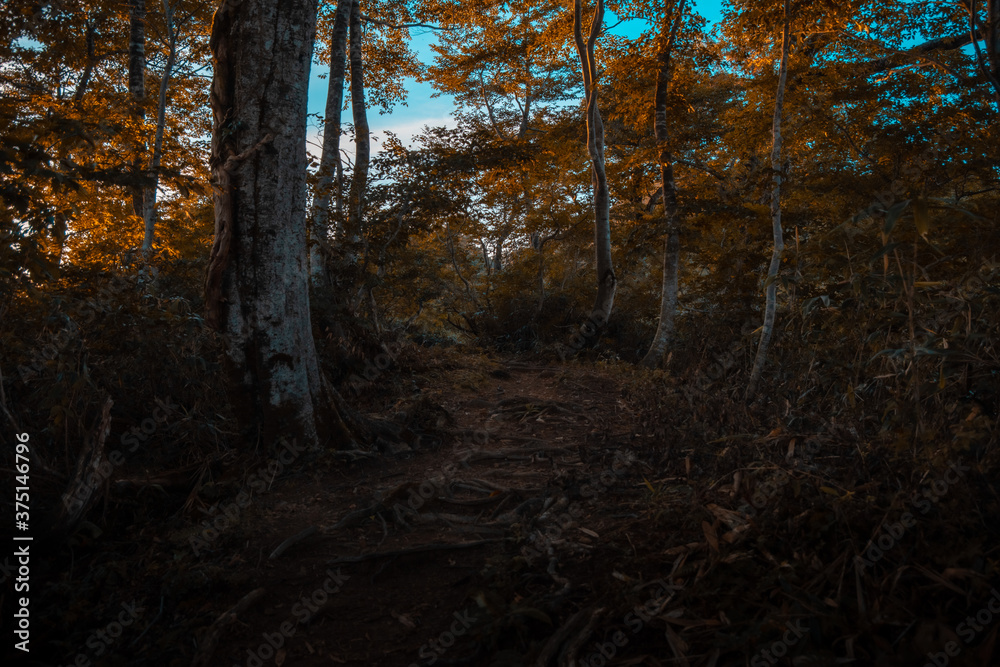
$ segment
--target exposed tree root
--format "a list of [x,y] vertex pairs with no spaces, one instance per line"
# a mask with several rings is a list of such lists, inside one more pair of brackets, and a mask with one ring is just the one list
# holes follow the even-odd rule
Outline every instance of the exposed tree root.
[[560,667],[576,667],[577,663],[577,658],[581,649],[593,632],[597,624],[602,617],[605,611],[603,606],[592,611],[589,619],[583,629],[571,640],[567,643],[560,654],[559,663]]
[[274,560],[280,556],[291,546],[306,539],[317,532],[318,532],[318,526],[311,526],[297,534],[286,539],[277,547],[272,552],[269,557],[269,560]]
[[570,635],[576,632],[579,627],[587,622],[589,611],[588,609],[581,609],[571,616],[568,621],[553,634],[543,647],[535,662],[535,667],[548,667]]

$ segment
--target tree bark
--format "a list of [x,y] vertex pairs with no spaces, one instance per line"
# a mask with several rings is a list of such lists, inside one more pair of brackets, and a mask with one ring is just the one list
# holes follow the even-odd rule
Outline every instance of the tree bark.
[[350,17],[350,46],[349,53],[350,61],[352,110],[355,129],[355,144],[356,148],[355,163],[348,201],[348,216],[345,232],[345,242],[348,247],[348,259],[353,264],[357,263],[357,249],[361,242],[366,190],[370,158],[370,133],[365,104],[360,0],[354,0]]
[[659,65],[654,100],[654,136],[660,147],[661,196],[664,206],[664,225],[668,234],[664,244],[664,257],[660,311],[657,330],[650,347],[641,364],[649,368],[654,368],[660,364],[673,335],[679,288],[680,233],[677,217],[677,193],[673,170],[673,161],[668,142],[667,109],[668,94],[673,71],[672,51],[683,16],[686,0],[681,0],[675,18],[672,13],[664,12],[665,18],[672,17],[671,21],[665,21],[664,26],[669,26],[669,34],[661,39],[661,46],[657,57]]
[[144,235],[142,245],[143,261],[148,264],[152,251],[155,235],[157,193],[159,181],[159,171],[161,164],[163,149],[163,140],[166,118],[166,97],[176,59],[177,46],[176,48],[177,36],[173,19],[174,8],[168,0],[162,0],[168,39],[168,56],[160,82],[158,100],[156,128],[153,152],[147,176],[149,183],[142,196],[143,206]]
[[101,59],[96,53],[96,31],[99,23],[103,18],[103,13],[98,13],[94,18],[88,18],[86,25],[86,30],[85,41],[87,54],[83,72],[82,73],[73,96],[73,103],[78,106],[82,104],[82,101],[90,82],[95,67]]
[[312,335],[308,289],[306,233],[306,132],[308,84],[316,17],[316,0],[224,0],[214,16],[210,44],[215,64],[211,98],[214,119],[211,162],[215,191],[215,237],[206,278],[207,322],[222,334],[226,345],[225,360],[233,380],[233,402],[245,435],[271,444],[282,438],[313,447],[328,437],[351,438],[334,404],[339,398],[322,376]]
[[331,198],[336,197],[338,208],[341,195],[339,191],[339,180],[342,167],[340,148],[342,129],[342,115],[346,61],[348,27],[354,0],[338,0],[331,40],[331,58],[328,91],[325,114],[323,143],[316,197],[313,209],[310,251],[310,274],[314,286],[329,284],[327,264]]
[[610,199],[605,168],[604,145],[604,128],[598,104],[598,88],[596,82],[597,73],[594,48],[602,28],[604,12],[604,1],[598,0],[591,22],[588,40],[584,41],[582,33],[582,11],[581,0],[574,0],[574,37],[582,68],[586,101],[586,122],[588,141],[588,150],[592,164],[592,180],[594,192],[595,228],[595,248],[598,289],[594,310],[606,323],[612,312],[617,283],[617,278],[614,272],[611,251],[610,226]]
[[[132,110],[133,122],[141,126],[145,118],[145,111],[143,105],[145,98],[145,68],[146,64],[145,53],[145,0],[130,0],[129,80],[129,90],[133,105]],[[138,183],[132,187],[133,212],[140,218],[143,214],[143,186]],[[140,142],[136,147],[136,155],[133,161],[133,174],[138,182],[143,172],[143,155],[146,147]]]
[[766,359],[776,317],[777,281],[784,246],[781,222],[781,152],[782,146],[781,123],[787,74],[787,62],[789,54],[790,12],[790,0],[784,0],[784,24],[781,56],[772,131],[773,139],[771,161],[773,184],[771,203],[772,229],[774,246],[767,277],[765,312],[758,349],[746,393],[747,400],[754,397]]
[[987,53],[984,55],[976,37],[979,33],[976,0],[970,0],[968,8],[970,15],[970,39],[974,45],[977,60],[980,68],[985,75],[993,90],[996,102],[1000,107],[1000,0],[987,0],[987,22],[984,29]]

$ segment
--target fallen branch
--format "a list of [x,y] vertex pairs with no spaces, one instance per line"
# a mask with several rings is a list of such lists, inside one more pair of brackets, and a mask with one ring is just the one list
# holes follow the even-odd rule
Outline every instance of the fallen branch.
[[103,460],[106,440],[110,432],[111,417],[110,412],[114,402],[108,396],[104,403],[98,428],[91,441],[91,445],[82,449],[73,478],[63,496],[63,508],[54,528],[55,533],[63,537],[69,536],[89,508],[98,498],[98,490],[104,487],[106,481],[100,471]]

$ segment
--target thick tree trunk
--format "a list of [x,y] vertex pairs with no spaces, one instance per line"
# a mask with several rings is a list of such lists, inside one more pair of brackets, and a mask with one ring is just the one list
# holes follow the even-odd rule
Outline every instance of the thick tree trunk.
[[776,317],[777,297],[777,280],[784,246],[781,222],[781,152],[782,146],[781,123],[787,74],[787,62],[789,54],[790,12],[790,0],[784,0],[784,24],[781,56],[772,131],[773,139],[771,161],[773,184],[771,203],[772,229],[774,246],[767,276],[765,312],[758,349],[746,393],[747,400],[754,398],[766,359]]
[[604,0],[598,0],[596,9],[591,21],[589,36],[585,43],[582,33],[582,11],[581,0],[574,0],[574,37],[582,67],[586,100],[586,119],[588,142],[588,151],[591,158],[595,217],[595,248],[598,289],[594,310],[606,323],[612,312],[617,283],[617,278],[614,272],[611,251],[610,226],[610,198],[605,168],[604,145],[604,130],[598,104],[598,89],[596,83],[597,70],[594,52],[596,41],[602,29],[604,12]]
[[338,188],[342,165],[340,150],[342,127],[342,115],[346,61],[348,27],[354,0],[339,0],[335,16],[331,39],[331,58],[328,91],[325,114],[323,143],[316,197],[313,209],[310,245],[310,274],[314,286],[329,284],[327,265],[330,211],[331,201],[335,196],[338,209],[341,195]]
[[215,239],[206,278],[207,322],[223,334],[226,344],[226,361],[234,380],[234,403],[246,434],[271,444],[278,439],[292,439],[311,447],[330,437],[350,438],[333,402],[338,399],[321,374],[311,328],[308,289],[306,233],[306,130],[308,81],[316,18],[316,0],[224,0],[214,18],[210,43],[215,67],[211,98],[214,118],[211,162],[215,189]]
[[155,234],[157,192],[159,181],[159,173],[163,150],[163,140],[166,118],[166,97],[176,59],[176,47],[177,37],[173,20],[174,7],[171,6],[169,0],[163,0],[164,15],[169,47],[168,56],[160,83],[159,90],[154,148],[147,177],[149,184],[143,194],[143,207],[144,235],[142,245],[144,260],[147,264],[152,252]]
[[686,0],[681,0],[675,16],[670,12],[664,12],[666,34],[662,37],[658,57],[659,66],[654,99],[654,134],[660,149],[661,196],[664,206],[664,224],[667,234],[664,246],[664,255],[661,300],[658,327],[650,347],[641,364],[649,368],[654,368],[659,365],[673,336],[679,288],[680,231],[677,216],[677,192],[674,178],[672,156],[668,146],[667,105],[669,89],[673,70],[672,51],[683,16]]
[[350,46],[349,53],[350,61],[352,110],[355,129],[355,142],[356,150],[355,163],[348,201],[348,215],[345,232],[345,242],[348,247],[348,257],[351,264],[356,264],[358,248],[361,242],[366,190],[370,158],[370,133],[365,104],[360,0],[354,0],[350,17]]
[[[133,107],[132,112],[133,121],[138,125],[142,124],[145,118],[143,103],[145,99],[145,68],[146,64],[145,53],[145,0],[130,0],[129,81],[129,89]],[[133,212],[140,218],[143,214],[143,185],[137,184],[132,187]],[[145,147],[141,142],[136,148],[136,154],[133,161],[133,174],[138,182],[143,172],[143,155]]]

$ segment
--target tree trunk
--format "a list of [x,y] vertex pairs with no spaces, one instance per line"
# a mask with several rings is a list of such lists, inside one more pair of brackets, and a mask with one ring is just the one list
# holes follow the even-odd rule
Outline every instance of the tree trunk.
[[360,0],[354,0],[350,17],[350,57],[352,109],[355,132],[356,153],[354,170],[348,200],[348,217],[345,233],[345,241],[348,247],[348,257],[352,265],[357,263],[357,247],[361,243],[365,198],[370,158],[370,134],[365,102],[363,70],[362,36]]
[[318,176],[317,193],[313,208],[310,251],[310,274],[314,286],[329,284],[327,265],[331,197],[335,194],[339,208],[340,193],[337,188],[342,167],[340,149],[344,84],[346,69],[346,58],[348,27],[354,0],[339,0],[336,11],[331,39],[331,55],[329,81],[325,115],[322,153]]
[[214,16],[210,44],[215,64],[211,98],[214,119],[211,163],[215,189],[215,238],[206,278],[207,322],[225,336],[227,366],[233,376],[233,401],[245,435],[270,445],[279,439],[294,440],[312,447],[329,437],[351,439],[334,404],[338,398],[321,374],[311,328],[308,288],[306,233],[306,132],[308,84],[316,17],[316,0],[224,0]]
[[98,25],[104,18],[104,14],[99,11],[95,17],[86,19],[86,29],[85,40],[87,56],[83,71],[74,93],[73,100],[74,105],[80,106],[84,96],[88,88],[91,77],[96,66],[100,60],[96,54],[96,33]]
[[787,62],[789,54],[790,12],[790,0],[784,0],[784,24],[781,56],[772,131],[773,137],[771,164],[773,179],[771,202],[772,227],[774,246],[767,276],[765,312],[758,349],[746,393],[747,400],[754,397],[766,359],[776,317],[777,281],[784,246],[781,222],[781,152],[782,146],[781,123],[787,74]]
[[983,54],[977,37],[980,32],[978,27],[977,4],[976,0],[970,0],[968,8],[970,16],[970,35],[979,65],[993,89],[995,99],[1000,106],[1000,0],[986,0],[987,14],[987,23],[983,30],[985,38],[987,54]]
[[598,104],[597,72],[594,51],[595,43],[602,29],[604,10],[604,0],[598,0],[596,9],[591,21],[589,36],[585,43],[582,34],[582,13],[581,0],[574,0],[574,37],[582,67],[586,100],[586,121],[588,141],[588,151],[591,158],[595,217],[595,247],[598,290],[593,311],[606,323],[612,311],[616,291],[617,279],[613,269],[610,234],[610,200],[605,168],[604,145],[604,130]]
[[1000,101],[1000,0],[989,0],[988,18],[989,24],[987,38],[987,46],[991,70],[991,81]]
[[[505,231],[501,230],[499,235],[494,244],[493,264],[492,268],[494,273],[500,273],[503,269],[503,246],[508,236],[508,235]],[[510,211],[506,210],[504,214],[506,219],[510,215]],[[504,229],[508,229],[508,224],[504,224]]]
[[142,248],[144,262],[148,264],[152,251],[155,235],[157,193],[159,181],[159,173],[163,150],[163,140],[166,118],[166,96],[176,59],[176,50],[177,35],[174,27],[173,16],[174,9],[168,0],[163,0],[164,15],[169,45],[168,58],[160,81],[157,112],[156,130],[153,153],[148,174],[149,184],[143,194],[143,209],[144,233]]
[[679,264],[680,246],[679,231],[675,223],[669,227],[667,238],[664,243],[664,252],[661,299],[658,327],[649,350],[642,360],[642,365],[648,368],[656,368],[661,362],[674,333],[674,324],[679,292]]
[[[130,0],[129,81],[129,89],[133,107],[132,112],[133,122],[141,126],[145,118],[145,111],[143,107],[145,96],[145,0]],[[144,209],[143,202],[143,186],[138,183],[132,187],[133,210],[136,216],[142,217]],[[139,181],[143,171],[143,160],[142,155],[145,151],[145,146],[140,142],[136,147],[136,154],[133,161],[133,176]]]
[[[664,206],[664,224],[667,234],[664,246],[664,255],[661,300],[658,327],[649,350],[641,362],[647,368],[654,368],[660,364],[673,335],[678,296],[680,237],[677,215],[677,195],[673,169],[672,156],[668,146],[667,107],[668,93],[673,71],[672,50],[683,16],[686,0],[681,0],[676,16],[663,24],[669,27],[669,33],[662,38],[658,58],[659,67],[654,98],[654,134],[660,149],[661,196]],[[664,11],[664,19],[672,18],[672,12]]]

